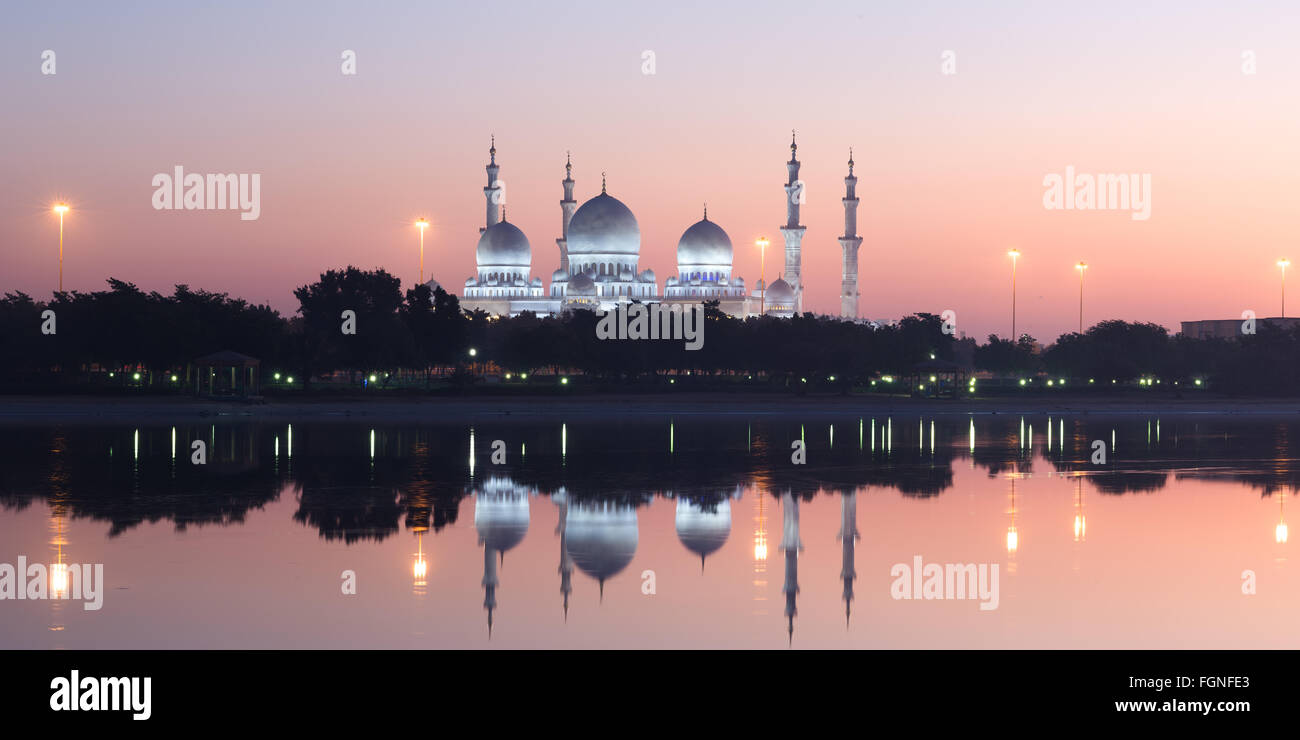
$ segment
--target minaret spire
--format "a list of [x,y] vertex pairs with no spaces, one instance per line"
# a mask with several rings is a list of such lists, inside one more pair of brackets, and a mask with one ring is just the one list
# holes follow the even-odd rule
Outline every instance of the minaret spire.
[[780,228],[785,244],[785,280],[795,291],[795,313],[803,313],[803,289],[801,275],[801,244],[806,228],[799,224],[800,214],[800,206],[805,200],[804,182],[799,179],[800,164],[797,158],[797,145],[794,131],[792,128],[791,159],[787,164],[788,182],[784,187],[786,194],[787,220],[785,225]]
[[571,153],[566,150],[566,176],[562,183],[564,197],[560,202],[562,210],[562,237],[555,239],[560,253],[560,262],[559,269],[565,273],[569,273],[569,259],[567,249],[567,237],[570,221],[577,207],[577,203],[574,197],[574,181],[572,177]]
[[498,212],[503,199],[503,189],[498,182],[498,176],[500,168],[495,161],[496,150],[495,145],[495,138],[493,133],[489,152],[491,160],[485,168],[488,176],[487,186],[483,188],[486,201],[486,226],[480,230],[480,233],[499,222]]
[[842,201],[845,211],[845,228],[843,236],[837,238],[842,248],[841,318],[854,319],[858,318],[859,305],[858,266],[858,251],[863,239],[857,233],[857,209],[859,201],[856,195],[857,178],[854,173],[853,149],[849,148],[848,173],[845,179],[846,194]]

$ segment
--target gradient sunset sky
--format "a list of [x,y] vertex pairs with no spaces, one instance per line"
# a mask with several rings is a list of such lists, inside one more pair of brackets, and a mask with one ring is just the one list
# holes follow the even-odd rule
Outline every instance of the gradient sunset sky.
[[[533,275],[548,281],[557,265],[565,152],[571,149],[579,202],[599,193],[601,171],[608,172],[609,191],[634,210],[642,230],[641,265],[663,279],[676,273],[675,244],[705,204],[736,245],[735,270],[751,288],[759,275],[758,236],[780,243],[790,129],[797,129],[808,199],[803,211],[806,310],[838,312],[844,166],[851,145],[858,165],[861,314],[890,320],[917,311],[957,310],[959,330],[974,336],[1010,333],[1010,247],[1020,248],[1018,327],[1047,342],[1077,326],[1079,259],[1088,262],[1085,320],[1150,320],[1176,329],[1180,320],[1278,314],[1280,256],[1300,262],[1295,201],[1300,188],[1300,3],[1219,3],[868,3],[864,2],[106,3],[45,2],[6,6],[0,40],[0,291],[48,296],[57,281],[57,199],[68,201],[64,288],[95,291],[109,275],[166,293],[179,282],[295,311],[292,289],[337,266],[384,267],[412,285],[419,269],[415,218],[427,216],[426,273],[457,293],[474,268],[489,136],[495,132],[509,216],[533,245]],[[178,166],[197,173],[261,173],[261,218],[245,222],[233,211],[155,211],[151,179]],[[1072,166],[1086,173],[1150,173],[1151,220],[1135,221],[1124,211],[1048,211],[1042,206],[1044,176]],[[357,75],[340,74],[344,49],[357,52]],[[57,53],[57,75],[40,74],[44,49]],[[772,248],[766,265],[769,281],[781,271],[781,249]],[[956,53],[956,75],[940,74],[945,49]],[[644,50],[656,53],[655,75],[641,73]],[[1254,53],[1256,74],[1243,74],[1245,51]]]

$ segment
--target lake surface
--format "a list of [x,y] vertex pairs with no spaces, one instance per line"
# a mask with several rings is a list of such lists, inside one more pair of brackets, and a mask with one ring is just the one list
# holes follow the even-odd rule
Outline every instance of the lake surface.
[[[1153,648],[1295,648],[1300,582],[1286,528],[1299,469],[1300,420],[1255,416],[1031,415],[845,416],[686,413],[626,419],[503,418],[469,424],[274,423],[228,420],[174,426],[67,424],[0,428],[0,563],[102,564],[105,583],[100,610],[70,599],[0,600],[0,648]],[[940,598],[896,598],[918,556],[922,564],[997,566],[996,599],[939,589]],[[206,442],[207,464],[190,463],[194,440]],[[804,465],[791,462],[795,440],[807,451]],[[1106,463],[1092,463],[1097,440],[1106,446]],[[503,442],[505,464],[493,463],[495,440]]]

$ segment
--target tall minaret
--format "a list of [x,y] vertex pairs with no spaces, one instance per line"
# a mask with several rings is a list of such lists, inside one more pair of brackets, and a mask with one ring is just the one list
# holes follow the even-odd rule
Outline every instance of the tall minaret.
[[854,598],[853,583],[857,576],[855,568],[855,545],[860,536],[856,524],[856,491],[841,492],[841,525],[838,536],[842,543],[842,564],[840,577],[843,582],[843,598],[845,605],[846,627],[850,616],[851,602]]
[[853,172],[854,164],[852,152],[850,147],[848,166],[848,174],[845,179],[846,195],[842,200],[845,211],[845,232],[838,240],[842,248],[841,318],[856,319],[858,316],[859,300],[858,275],[858,251],[863,239],[857,235],[857,209],[859,201],[856,195],[856,187],[857,179]]
[[559,269],[565,273],[569,273],[569,262],[567,250],[567,235],[570,221],[577,207],[577,203],[573,196],[574,182],[571,176],[571,159],[566,151],[566,177],[562,182],[564,193],[564,198],[560,203],[562,210],[562,237],[556,240],[560,253],[560,262]]
[[787,223],[780,228],[786,247],[785,270],[782,277],[795,291],[795,313],[803,313],[803,287],[801,279],[801,242],[806,228],[799,224],[800,205],[805,198],[803,183],[799,179],[800,164],[796,157],[797,147],[792,129],[791,158],[787,164],[788,174],[788,183],[784,186],[787,203]]
[[485,167],[488,177],[488,185],[483,189],[486,200],[486,227],[480,229],[480,233],[499,222],[499,197],[497,193],[499,188],[497,184],[498,180],[499,167],[495,161],[495,140],[493,135],[491,140],[490,157],[490,163]]
[[788,636],[792,644],[793,620],[797,613],[796,599],[799,592],[798,577],[798,553],[804,549],[800,534],[798,499],[788,491],[782,495],[783,521],[783,535],[780,547],[785,553],[785,580],[782,588],[786,599],[785,615],[788,621]]

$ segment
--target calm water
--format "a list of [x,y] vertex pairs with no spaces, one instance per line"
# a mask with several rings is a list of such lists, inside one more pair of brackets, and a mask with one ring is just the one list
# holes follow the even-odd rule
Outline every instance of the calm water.
[[[615,422],[584,419],[375,426],[346,422],[285,425],[229,421],[188,426],[59,426],[0,429],[0,562],[103,563],[106,583],[102,610],[87,612],[77,600],[0,600],[0,648],[94,648],[875,647],[1295,647],[1300,584],[1285,525],[1296,480],[1300,421],[1218,416],[1035,416],[834,417],[680,415]],[[893,599],[891,567],[924,562],[998,565],[998,608],[981,611],[978,599]],[[190,464],[190,443],[200,438],[209,446],[206,466]],[[1107,443],[1107,464],[1091,464],[1093,440]],[[807,464],[791,463],[793,440],[804,440]],[[505,464],[493,464],[493,440],[505,442]],[[356,594],[343,594],[344,570],[355,573]],[[1252,571],[1255,594],[1243,594],[1244,571]]]

